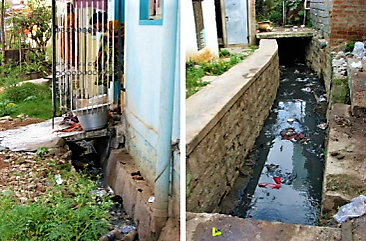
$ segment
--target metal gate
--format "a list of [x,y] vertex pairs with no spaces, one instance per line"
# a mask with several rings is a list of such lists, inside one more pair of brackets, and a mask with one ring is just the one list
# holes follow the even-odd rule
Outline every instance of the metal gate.
[[[58,102],[61,113],[71,112],[78,116],[84,130],[88,130],[101,128],[107,117],[108,110],[118,107],[121,83],[123,79],[124,39],[124,22],[114,19],[115,16],[121,16],[121,14],[115,14],[114,2],[106,0],[89,0],[57,1],[53,0],[53,65],[54,115],[56,108],[56,101]],[[88,123],[83,125],[81,118],[88,118]],[[104,122],[100,124],[94,122],[100,121]],[[91,122],[93,126],[88,126]]]

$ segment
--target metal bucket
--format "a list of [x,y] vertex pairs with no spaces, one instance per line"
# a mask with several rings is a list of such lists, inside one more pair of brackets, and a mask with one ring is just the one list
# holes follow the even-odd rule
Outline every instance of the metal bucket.
[[73,110],[73,113],[77,116],[82,127],[84,131],[97,130],[103,128],[107,125],[108,119],[109,102],[105,104],[102,104],[83,108],[79,109]]

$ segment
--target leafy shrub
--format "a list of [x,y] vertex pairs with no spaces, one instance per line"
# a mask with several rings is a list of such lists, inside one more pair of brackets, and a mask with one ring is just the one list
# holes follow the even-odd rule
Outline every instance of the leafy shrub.
[[9,115],[15,112],[17,108],[17,105],[8,100],[4,100],[0,102],[0,117],[2,116]]
[[34,98],[29,96],[36,96],[36,99],[42,100],[51,97],[51,93],[50,88],[48,85],[41,85],[30,83],[24,83],[23,85],[17,86],[13,85],[5,89],[4,93],[3,94],[4,98],[8,99],[16,103],[22,102],[27,99],[31,98],[35,99]]
[[230,52],[228,50],[224,49],[222,49],[221,51],[220,49],[219,56],[220,57],[225,57],[230,56]]

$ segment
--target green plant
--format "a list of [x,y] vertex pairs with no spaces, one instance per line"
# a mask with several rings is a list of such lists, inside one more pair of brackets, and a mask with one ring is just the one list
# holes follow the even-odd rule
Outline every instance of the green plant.
[[348,81],[347,79],[334,79],[336,78],[332,79],[331,98],[333,103],[339,103],[348,104],[350,101],[350,97]]
[[0,103],[0,117],[2,116],[9,115],[15,112],[16,111],[17,105],[8,100],[7,101],[6,99],[1,102]]
[[31,8],[32,12],[27,14],[23,12],[14,15],[14,30],[23,32],[26,29],[31,30],[31,37],[36,43],[40,53],[45,57],[47,43],[50,39],[52,35],[52,27],[51,23],[52,17],[52,11],[51,6],[45,4],[46,0],[33,0],[27,2],[27,6]]
[[230,56],[230,52],[228,50],[224,49],[222,49],[221,51],[220,49],[219,56],[220,57],[225,57]]
[[15,103],[16,107],[11,114],[12,116],[16,116],[20,114],[25,114],[30,117],[32,117],[44,119],[48,119],[52,118],[52,93],[51,89],[49,85],[45,85],[29,83],[25,83],[21,85],[17,85],[13,84],[4,89],[4,93],[0,97],[0,102],[6,101]]
[[96,182],[90,181],[87,177],[77,173],[66,172],[62,173],[63,185],[56,185],[53,177],[49,179],[49,186],[46,191],[46,194],[34,202],[28,202],[21,206],[17,199],[11,194],[0,193],[0,226],[0,240],[38,240],[42,241],[57,240],[86,240],[84,241],[98,240],[99,237],[107,232],[108,223],[106,222],[108,210],[111,206],[111,202],[107,197],[101,198],[97,204],[92,192],[96,187]]
[[37,147],[36,154],[39,158],[41,158],[47,154],[48,153],[48,149],[45,147],[39,147],[38,149]]
[[[212,75],[216,76],[224,73],[230,69],[233,66],[245,59],[248,55],[240,54],[229,54],[230,57],[229,61],[223,60],[221,59],[208,62],[197,63],[193,61],[186,62],[186,98],[187,98],[197,92],[201,88],[207,85],[210,82],[202,81],[202,77],[206,75]],[[249,45],[250,50],[245,51],[249,54],[255,51],[256,47]],[[219,53],[223,54],[227,54],[226,50],[223,50]]]
[[354,48],[355,42],[354,40],[353,42],[351,42],[347,43],[347,44],[344,50],[346,52],[352,52]]

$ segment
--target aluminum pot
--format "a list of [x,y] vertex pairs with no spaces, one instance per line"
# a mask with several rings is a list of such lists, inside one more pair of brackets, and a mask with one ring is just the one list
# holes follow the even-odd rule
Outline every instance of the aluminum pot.
[[103,128],[107,125],[108,119],[108,112],[110,103],[105,103],[107,104],[101,104],[82,108],[74,110],[73,109],[73,113],[77,116],[82,127],[85,131],[97,130]]

